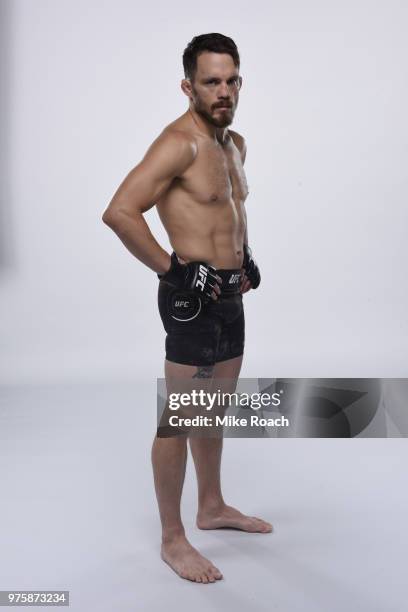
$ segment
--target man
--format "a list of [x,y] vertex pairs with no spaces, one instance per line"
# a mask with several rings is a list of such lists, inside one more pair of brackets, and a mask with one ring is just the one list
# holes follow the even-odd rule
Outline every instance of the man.
[[[128,175],[118,189],[103,216],[103,221],[112,228],[133,255],[159,275],[159,309],[167,335],[165,369],[166,381],[197,378],[237,380],[241,367],[244,345],[244,319],[242,295],[260,284],[260,273],[248,246],[248,234],[244,204],[248,190],[243,168],[246,152],[244,137],[227,128],[232,122],[238,102],[242,79],[239,75],[240,58],[234,40],[220,34],[206,34],[194,38],[184,51],[183,60],[185,76],[180,87],[190,102],[188,110],[165,128],[148,150],[144,158]],[[186,436],[161,436],[160,431],[153,444],[152,457],[155,485],[162,526],[162,558],[183,578],[202,583],[214,582],[222,577],[222,573],[187,541],[180,514],[180,505],[187,455]],[[245,515],[225,503],[221,492],[220,473],[222,439],[190,437],[189,442],[197,475],[199,504],[196,525],[201,529],[231,527],[250,532],[271,532],[272,526],[263,520]],[[142,215],[155,204],[174,251],[171,256],[157,243]]]

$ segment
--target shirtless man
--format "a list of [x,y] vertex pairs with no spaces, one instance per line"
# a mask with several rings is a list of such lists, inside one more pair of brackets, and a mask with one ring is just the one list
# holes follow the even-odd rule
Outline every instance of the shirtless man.
[[[184,77],[180,87],[189,100],[189,110],[167,126],[150,147],[142,161],[124,179],[103,215],[103,221],[112,228],[130,252],[159,276],[159,309],[167,333],[165,371],[167,381],[179,378],[213,378],[238,379],[244,350],[244,321],[242,294],[259,285],[260,273],[248,246],[248,234],[244,204],[248,191],[243,167],[246,151],[244,137],[229,129],[236,109],[242,80],[239,74],[240,61],[235,42],[220,34],[206,34],[194,38],[183,53]],[[199,583],[210,583],[222,578],[222,572],[192,546],[186,538],[180,514],[180,504],[187,457],[187,440],[185,436],[159,436],[153,442],[152,459],[156,492],[162,526],[162,558],[182,577]],[[259,518],[247,516],[225,503],[221,490],[220,475],[222,439],[190,436],[189,442],[198,481],[198,503],[197,526],[201,529],[231,527],[250,532],[271,532],[272,526]],[[174,251],[171,256],[155,240],[143,216],[155,204]]]

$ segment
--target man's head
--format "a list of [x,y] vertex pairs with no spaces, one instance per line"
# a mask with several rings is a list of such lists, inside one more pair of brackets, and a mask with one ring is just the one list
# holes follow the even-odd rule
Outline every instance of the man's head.
[[231,125],[238,101],[242,79],[239,75],[240,60],[238,50],[233,40],[221,34],[213,33],[194,37],[185,50],[183,56],[183,62],[185,77],[182,82],[182,89],[192,102],[195,111],[201,115],[214,126],[222,128]]

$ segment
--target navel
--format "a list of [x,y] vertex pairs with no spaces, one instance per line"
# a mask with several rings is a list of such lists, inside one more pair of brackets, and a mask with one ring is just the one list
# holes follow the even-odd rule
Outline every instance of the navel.
[[218,199],[218,195],[216,194],[212,194],[210,198],[211,201],[216,201]]

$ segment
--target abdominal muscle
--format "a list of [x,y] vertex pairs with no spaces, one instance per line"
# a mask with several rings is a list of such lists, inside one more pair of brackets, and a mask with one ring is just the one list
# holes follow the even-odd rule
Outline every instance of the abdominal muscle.
[[186,263],[192,261],[202,261],[219,269],[240,269],[243,259],[243,242],[245,230],[242,211],[238,208],[233,200],[202,203],[183,198],[184,202],[180,199],[176,202],[168,200],[157,204],[158,213],[169,237],[170,242],[181,263]]

